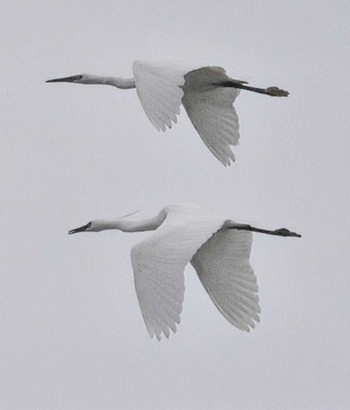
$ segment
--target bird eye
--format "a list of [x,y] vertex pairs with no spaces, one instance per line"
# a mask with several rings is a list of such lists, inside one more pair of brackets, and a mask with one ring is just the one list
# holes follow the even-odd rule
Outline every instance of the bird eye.
[[77,75],[76,78],[78,80],[80,80],[84,77],[81,75]]
[[90,228],[92,224],[92,222],[89,222],[86,226],[86,228]]

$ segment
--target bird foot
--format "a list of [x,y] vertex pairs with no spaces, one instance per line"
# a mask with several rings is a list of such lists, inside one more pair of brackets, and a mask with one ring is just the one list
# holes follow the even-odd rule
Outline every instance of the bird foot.
[[271,96],[278,97],[287,97],[289,94],[289,92],[278,88],[279,87],[272,86],[274,87],[269,87],[266,89],[266,93]]

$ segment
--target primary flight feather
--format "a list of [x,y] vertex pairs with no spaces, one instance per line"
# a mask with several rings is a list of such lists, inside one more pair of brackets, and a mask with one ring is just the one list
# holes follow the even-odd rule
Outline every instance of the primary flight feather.
[[175,123],[180,112],[180,105],[183,105],[193,125],[208,148],[217,159],[226,166],[231,164],[235,157],[230,147],[238,144],[239,136],[238,118],[233,104],[241,89],[255,92],[272,96],[288,96],[288,92],[275,87],[259,88],[248,86],[246,82],[229,78],[223,68],[211,66],[192,69],[184,68],[173,64],[144,61],[134,61],[133,66],[134,78],[105,77],[87,74],[83,74],[50,80],[46,82],[66,82],[84,84],[101,84],[114,86],[123,89],[135,88],[147,117],[157,130],[165,131]]

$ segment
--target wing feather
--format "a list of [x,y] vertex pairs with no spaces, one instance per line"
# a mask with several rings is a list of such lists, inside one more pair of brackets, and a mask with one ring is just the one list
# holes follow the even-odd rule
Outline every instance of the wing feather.
[[180,112],[180,106],[182,102],[182,98],[184,93],[181,87],[185,84],[184,71],[173,65],[154,63],[143,61],[135,61],[133,65],[133,69],[135,80],[136,89],[144,110],[147,116],[156,129],[165,131],[166,127],[171,128],[173,123],[177,122],[177,116]]
[[229,322],[240,329],[248,331],[256,326],[254,321],[258,322],[260,310],[258,297],[256,294],[258,290],[256,277],[253,270],[250,265],[249,260],[252,243],[252,233],[247,231],[239,231],[232,229],[221,229],[197,251],[191,261],[204,287],[219,310]]
[[193,125],[202,139],[209,149],[224,165],[228,165],[235,160],[231,145],[238,145],[239,131],[238,117],[233,106],[233,102],[239,93],[239,89],[234,88],[216,87],[214,84],[232,80],[226,74],[224,69],[220,67],[203,67],[199,69],[189,71],[172,64],[141,61],[135,61],[133,67],[136,89],[142,105],[147,116],[156,129],[164,131],[178,121],[177,117],[180,113],[180,105],[183,104]]
[[192,123],[200,136],[211,152],[225,165],[229,165],[235,158],[229,145],[237,145],[239,140],[239,128],[238,117],[233,106],[233,102],[239,94],[239,89],[233,88],[216,88],[214,83],[230,80],[223,69],[219,67],[205,67],[198,70],[194,70],[185,75],[185,81],[184,94],[182,102]]
[[170,212],[163,223],[152,236],[134,246],[131,252],[131,258],[134,274],[135,287],[139,303],[147,329],[151,337],[156,336],[160,341],[162,334],[169,338],[170,330],[176,333],[176,325],[180,323],[180,317],[184,295],[184,269],[198,249],[223,225],[224,220],[216,218],[210,219],[204,224],[203,219],[192,216],[180,215]]

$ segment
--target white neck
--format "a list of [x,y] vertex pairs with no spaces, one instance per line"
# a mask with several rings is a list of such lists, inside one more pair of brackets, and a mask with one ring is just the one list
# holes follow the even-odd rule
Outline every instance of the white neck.
[[157,216],[148,218],[141,220],[130,220],[122,218],[112,221],[101,221],[95,222],[99,230],[108,230],[113,229],[120,230],[124,232],[138,232],[151,230],[155,230],[162,224],[166,217],[166,215],[162,210]]
[[132,78],[128,78],[130,79],[116,77],[102,76],[97,76],[93,75],[95,76],[91,76],[88,82],[85,83],[90,84],[96,84],[109,85],[114,86],[121,89],[130,89],[135,88],[135,80]]

